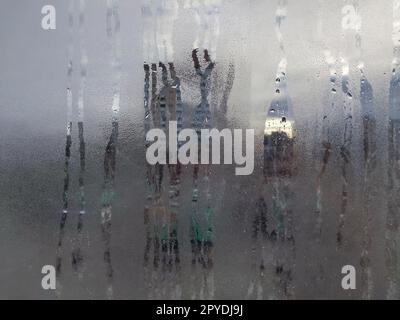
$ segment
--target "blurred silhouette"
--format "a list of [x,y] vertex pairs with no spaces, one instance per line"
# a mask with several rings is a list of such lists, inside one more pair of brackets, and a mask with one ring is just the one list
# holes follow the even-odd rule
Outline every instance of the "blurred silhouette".
[[[147,164],[147,182],[149,190],[144,213],[144,221],[146,233],[146,240],[144,258],[145,275],[147,280],[149,299],[177,299],[181,298],[180,269],[180,259],[178,235],[178,221],[180,202],[180,184],[181,164],[170,164],[167,159],[167,164],[169,176],[169,184],[167,192],[168,203],[165,198],[166,193],[163,184],[163,173],[165,165],[158,164],[154,165]],[[182,128],[183,114],[180,86],[180,80],[177,76],[173,62],[169,63],[169,68],[171,80],[168,80],[168,71],[166,66],[160,61],[162,82],[163,86],[157,95],[157,69],[154,63],[151,68],[152,76],[152,97],[149,111],[150,66],[146,64],[144,65],[145,75],[144,95],[145,121],[145,135],[151,127],[150,118],[152,118],[152,127],[161,129],[168,135],[167,121],[177,121],[178,134]],[[153,249],[153,262],[150,266],[151,250]],[[145,147],[150,145],[146,140]]]
[[[214,295],[213,252],[214,242],[214,212],[211,203],[210,183],[211,169],[209,164],[201,165],[195,164],[193,170],[193,185],[190,236],[192,255],[191,289],[192,299],[212,299]],[[200,78],[200,84],[201,100],[200,104],[196,107],[192,123],[192,128],[196,130],[199,139],[198,144],[200,146],[201,129],[210,128],[211,116],[208,99],[210,84],[211,74],[215,64],[212,62],[207,50],[204,50],[204,60],[208,67],[201,71],[201,66],[197,54],[197,49],[192,50],[192,57],[196,73]],[[200,159],[201,148],[198,149],[199,155]],[[203,178],[199,173],[203,171]]]

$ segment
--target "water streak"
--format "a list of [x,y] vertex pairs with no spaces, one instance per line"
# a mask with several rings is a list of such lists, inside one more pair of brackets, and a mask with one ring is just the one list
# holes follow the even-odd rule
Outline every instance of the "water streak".
[[104,179],[101,203],[102,207],[101,212],[101,226],[104,249],[103,259],[106,267],[107,288],[106,293],[108,299],[113,299],[114,295],[113,290],[113,269],[111,255],[111,247],[110,249],[111,239],[112,211],[114,199],[114,191],[117,147],[119,131],[119,126],[120,94],[121,65],[120,58],[120,30],[119,7],[119,0],[107,0],[106,29],[109,45],[111,49],[112,56],[111,60],[113,85],[112,105],[111,109],[112,113],[112,131],[109,140],[105,149],[104,162]]
[[400,187],[400,173],[398,164],[400,160],[399,142],[400,122],[400,75],[398,71],[400,56],[400,47],[399,43],[400,37],[400,1],[393,0],[393,51],[392,74],[389,91],[389,112],[388,135],[388,196],[385,237],[385,261],[387,272],[387,288],[386,295],[387,299],[399,299],[398,274],[398,242],[399,220],[398,216]]

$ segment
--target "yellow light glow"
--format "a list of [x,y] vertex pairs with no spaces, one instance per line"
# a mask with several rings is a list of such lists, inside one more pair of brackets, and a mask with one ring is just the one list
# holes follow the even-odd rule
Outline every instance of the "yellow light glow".
[[293,126],[294,122],[288,120],[284,121],[283,122],[281,118],[267,118],[265,124],[264,135],[271,135],[276,132],[280,132],[285,133],[288,137],[289,138],[293,138]]

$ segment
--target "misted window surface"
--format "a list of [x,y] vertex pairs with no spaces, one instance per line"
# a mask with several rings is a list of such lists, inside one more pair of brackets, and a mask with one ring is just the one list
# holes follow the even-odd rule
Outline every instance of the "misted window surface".
[[399,299],[400,132],[400,0],[267,0],[64,0],[2,0],[0,4],[0,252],[0,299]]

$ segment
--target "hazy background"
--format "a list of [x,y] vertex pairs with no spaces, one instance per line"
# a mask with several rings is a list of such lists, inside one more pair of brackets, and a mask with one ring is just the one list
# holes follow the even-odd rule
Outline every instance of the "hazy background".
[[[0,0],[0,298],[51,299],[57,296],[41,288],[41,267],[55,262],[59,223],[62,201],[66,115],[66,81],[68,33],[68,1],[14,0]],[[357,163],[361,156],[361,137],[359,107],[360,79],[355,60],[350,56],[350,81],[355,97],[355,110],[348,214],[344,233],[345,245],[339,254],[335,249],[335,237],[341,190],[339,155],[336,146],[323,181],[324,203],[323,241],[317,247],[310,234],[314,224],[316,178],[320,162],[320,140],[318,134],[326,98],[329,94],[329,71],[323,55],[324,48],[329,48],[334,56],[341,56],[347,40],[342,36],[341,11],[344,1],[289,1],[287,18],[282,27],[288,62],[287,72],[289,93],[293,103],[297,130],[296,147],[297,174],[293,181],[296,249],[296,265],[294,276],[296,298],[359,298],[360,290],[344,291],[340,286],[342,265],[349,264],[359,268],[362,200],[362,165]],[[256,128],[256,156],[257,166],[253,175],[248,177],[235,177],[233,167],[222,166],[215,168],[211,182],[215,199],[219,199],[216,209],[216,234],[214,263],[216,299],[245,299],[251,275],[250,251],[251,247],[250,230],[253,213],[251,209],[256,199],[252,186],[259,177],[262,155],[262,134],[266,111],[274,94],[276,70],[281,57],[274,26],[277,1],[252,1],[226,0],[221,9],[221,33],[218,46],[218,56],[210,99],[213,115],[217,118],[229,63],[234,63],[236,72],[234,84],[228,104],[227,127]],[[140,1],[120,0],[122,63],[120,130],[115,187],[111,248],[114,271],[114,298],[147,298],[143,270],[144,235],[143,212],[146,195],[143,117],[143,82],[142,35]],[[79,157],[76,115],[73,120],[71,168],[71,211],[68,219],[64,244],[63,298],[105,298],[105,273],[100,228],[100,215],[104,152],[111,130],[112,72],[111,57],[106,34],[106,2],[102,0],[87,0],[85,41],[89,60],[85,110],[86,172],[85,183],[87,203],[84,230],[87,241],[84,250],[86,265],[83,281],[78,280],[70,266],[70,242],[75,234],[78,209],[78,185]],[[373,205],[372,256],[375,298],[385,298],[384,243],[387,110],[392,57],[392,1],[361,0],[360,13],[362,20],[362,58],[365,63],[365,73],[373,87],[378,125],[377,136],[379,156]],[[198,83],[192,66],[190,53],[196,26],[191,13],[182,9],[176,22],[174,40],[177,71],[182,80],[182,94],[186,109],[192,109],[199,101]],[[190,270],[189,216],[191,193],[190,173],[188,168],[184,173],[181,214],[179,218],[183,287],[187,283]],[[57,12],[57,30],[47,31],[41,29],[41,7],[48,4],[55,5]],[[317,284],[311,266],[317,261],[324,266],[326,280]],[[77,91],[78,69],[75,69],[73,90]],[[317,34],[318,14],[322,22],[321,34]],[[343,122],[335,123],[340,133]]]

